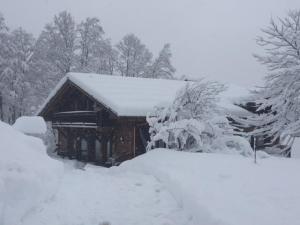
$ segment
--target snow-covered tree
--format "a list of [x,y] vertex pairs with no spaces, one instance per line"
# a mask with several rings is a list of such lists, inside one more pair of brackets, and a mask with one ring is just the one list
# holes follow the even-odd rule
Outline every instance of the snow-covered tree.
[[71,71],[74,66],[75,58],[75,51],[76,29],[75,22],[73,18],[70,13],[64,11],[54,16],[54,21],[46,25],[40,36],[39,40],[43,46],[48,62],[49,62],[56,66],[60,73],[60,78],[67,73]]
[[[10,51],[8,32],[8,28],[5,23],[4,17],[0,14],[0,84],[2,84],[3,83],[2,78],[2,74],[8,62],[7,57],[9,55]],[[0,120],[4,120],[4,90],[0,90]]]
[[80,51],[79,60],[79,71],[90,72],[95,72],[96,56],[95,58],[96,52],[96,51],[99,47],[101,44],[102,40],[102,36],[104,33],[103,29],[98,18],[87,18],[86,20],[81,22],[77,27],[77,30],[79,35],[78,46]]
[[8,45],[8,51],[6,57],[5,55],[6,62],[4,66],[0,77],[1,83],[0,83],[2,95],[3,95],[2,102],[5,107],[6,121],[12,123],[20,115],[24,114],[25,110],[25,104],[28,92],[30,89],[30,84],[27,80],[34,44],[35,41],[32,35],[23,30],[24,29],[19,28],[8,35],[9,40]]
[[110,75],[114,74],[116,69],[117,69],[117,65],[118,53],[116,49],[114,48],[113,47],[110,40],[108,39],[104,39],[106,40],[101,41],[100,45],[96,46],[96,54],[95,52],[96,60],[96,68],[95,72],[101,74],[110,74]]
[[265,55],[256,55],[257,60],[267,67],[269,72],[265,79],[265,86],[259,91],[256,103],[259,106],[257,111],[260,112],[258,117],[252,119],[252,123],[261,128],[254,131],[261,135],[272,137],[274,141],[280,137],[283,139],[293,137],[300,136],[300,10],[289,11],[286,17],[275,20],[272,19],[269,26],[262,30],[264,35],[257,39],[257,43],[265,49]]
[[171,59],[172,55],[170,47],[170,44],[165,44],[163,48],[160,52],[159,55],[154,61],[149,70],[149,72],[147,75],[147,77],[156,78],[162,78],[171,79],[175,78],[173,76],[176,70],[172,64],[171,63]]
[[35,112],[38,107],[47,96],[51,90],[64,75],[72,70],[76,67],[76,39],[77,35],[75,22],[72,16],[68,12],[64,11],[54,16],[53,22],[46,24],[46,25],[38,38],[35,45],[31,61],[30,73],[28,78],[34,87],[31,91],[30,105],[28,103],[29,112]]
[[147,119],[150,129],[151,140],[148,145],[148,149],[151,149],[157,146],[157,143],[164,143],[166,147],[183,151],[194,151],[207,152],[237,150],[244,154],[251,154],[251,148],[245,139],[232,135],[232,129],[225,115],[221,113],[217,103],[218,103],[219,94],[225,90],[224,86],[216,82],[207,82],[200,81],[196,82],[187,82],[186,86],[179,92],[171,105],[167,107],[156,107],[155,111],[148,115]]
[[147,49],[145,45],[141,43],[140,39],[133,34],[127,34],[117,45],[117,49],[119,54],[118,57],[118,69],[120,73],[122,76],[139,77],[145,76],[145,75],[148,70],[151,63],[152,55],[152,53]]

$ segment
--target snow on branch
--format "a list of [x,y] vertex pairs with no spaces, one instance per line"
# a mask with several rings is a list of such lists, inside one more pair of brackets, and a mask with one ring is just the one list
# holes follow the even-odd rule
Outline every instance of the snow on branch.
[[167,107],[161,106],[157,106],[154,111],[148,115],[147,120],[150,126],[151,140],[148,145],[148,151],[156,146],[158,142],[163,142],[167,148],[183,151],[210,152],[240,152],[241,154],[248,155],[252,153],[252,151],[247,140],[241,137],[233,135],[233,130],[228,121],[225,114],[221,110],[218,104],[220,93],[226,90],[225,86],[217,82],[210,82],[198,81],[200,82],[187,83],[177,94],[172,104]]
[[264,135],[277,137],[298,136],[300,135],[300,65],[300,10],[289,11],[286,17],[277,19],[277,20],[272,19],[269,26],[261,31],[265,34],[257,39],[257,43],[265,49],[265,55],[255,55],[259,62],[267,66],[269,72],[265,79],[265,87],[260,90],[257,96],[257,102],[258,107],[257,112],[262,111],[265,113],[261,113],[253,120],[256,120],[256,124],[260,124],[264,131],[261,133]]

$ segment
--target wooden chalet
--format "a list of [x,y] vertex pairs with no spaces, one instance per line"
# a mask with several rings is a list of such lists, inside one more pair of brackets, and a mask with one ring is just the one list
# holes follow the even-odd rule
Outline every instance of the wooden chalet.
[[[172,102],[178,92],[188,81],[153,79],[126,77],[107,75],[80,73],[69,73],[61,80],[49,96],[40,110],[38,114],[51,123],[56,135],[57,150],[57,154],[61,156],[105,166],[117,165],[126,160],[131,159],[141,154],[145,153],[147,143],[149,140],[149,127],[146,120],[147,114],[153,110],[155,106],[162,104],[168,104]],[[234,99],[249,95],[249,93],[246,89],[231,85],[228,89],[221,97],[220,106],[226,110],[230,122],[239,130],[246,133],[254,129],[253,127],[245,128],[238,123],[232,118],[245,118],[254,113],[249,104],[243,107],[236,105]],[[265,147],[258,142],[256,147]],[[253,146],[253,141],[250,137],[249,141]]]
[[117,165],[121,162],[142,154],[146,151],[146,146],[149,139],[149,129],[146,119],[147,113],[152,110],[154,106],[162,102],[171,102],[176,93],[185,83],[184,81],[160,80],[114,76],[108,75],[73,73],[68,73],[59,83],[50,95],[38,114],[51,123],[56,132],[57,150],[58,155],[105,166]]

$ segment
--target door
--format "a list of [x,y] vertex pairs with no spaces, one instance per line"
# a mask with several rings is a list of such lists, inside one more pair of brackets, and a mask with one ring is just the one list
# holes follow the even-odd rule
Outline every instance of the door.
[[81,138],[80,146],[81,154],[81,160],[86,161],[88,161],[89,156],[88,147],[88,142],[86,138]]
[[96,138],[95,141],[95,161],[98,163],[102,163],[103,161],[102,147],[102,143],[101,143],[100,139]]

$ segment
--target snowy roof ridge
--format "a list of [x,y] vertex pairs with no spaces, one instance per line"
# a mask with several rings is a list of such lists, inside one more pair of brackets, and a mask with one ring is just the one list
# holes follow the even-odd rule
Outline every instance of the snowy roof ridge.
[[[167,105],[171,104],[179,90],[184,87],[187,82],[192,82],[192,81],[157,79],[148,78],[128,77],[112,75],[85,73],[80,73],[70,72],[63,78],[59,82],[42,105],[38,113],[39,114],[55,96],[60,89],[66,82],[70,81],[113,112],[118,116],[139,117],[143,117],[153,110],[154,107],[158,105]],[[240,91],[244,88],[237,88],[232,89],[230,84],[229,89],[220,95],[221,99],[220,106],[234,111],[239,110],[244,110],[237,106],[234,106],[233,97],[240,96],[240,92],[243,96],[248,91]]]

